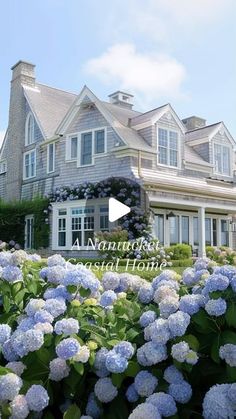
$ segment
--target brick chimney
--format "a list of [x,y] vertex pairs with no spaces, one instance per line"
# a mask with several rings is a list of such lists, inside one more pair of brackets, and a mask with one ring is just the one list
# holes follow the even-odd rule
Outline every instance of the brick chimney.
[[21,198],[21,194],[23,163],[23,155],[25,144],[25,131],[26,109],[26,100],[24,95],[23,86],[35,87],[35,75],[34,71],[35,65],[25,61],[20,60],[11,68],[12,74],[9,110],[8,135],[5,147],[5,151],[7,162],[7,175],[6,173],[7,191],[6,198],[8,201]]

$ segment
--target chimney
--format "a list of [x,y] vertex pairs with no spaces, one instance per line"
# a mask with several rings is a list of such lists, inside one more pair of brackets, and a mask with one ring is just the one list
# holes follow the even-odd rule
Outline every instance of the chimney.
[[187,131],[189,131],[204,127],[206,126],[206,120],[202,118],[196,116],[193,116],[186,118],[182,120],[183,123],[186,127]]
[[17,81],[21,82],[20,83],[20,84],[29,86],[34,87],[35,87],[35,73],[34,68],[35,70],[35,65],[25,61],[20,60],[11,68],[12,72],[12,82]]
[[116,91],[108,96],[110,100],[110,103],[114,104],[118,106],[130,109],[132,109],[133,105],[131,102],[133,97],[133,95],[127,93],[122,91]]

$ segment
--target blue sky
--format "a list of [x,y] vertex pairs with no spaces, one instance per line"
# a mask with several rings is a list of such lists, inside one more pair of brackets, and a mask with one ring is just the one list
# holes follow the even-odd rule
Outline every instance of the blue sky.
[[107,95],[120,88],[134,94],[134,103],[137,110],[148,110],[170,101],[181,119],[194,114],[206,118],[209,124],[223,119],[236,139],[236,56],[235,52],[236,28],[235,22],[236,10],[236,0],[112,0],[85,0],[44,0],[37,2],[30,0],[10,0],[1,4],[1,18],[0,35],[2,40],[0,62],[0,139],[7,125],[9,98],[9,86],[11,75],[10,67],[20,59],[27,60],[36,64],[37,81],[77,93],[86,83],[98,97],[106,100]]

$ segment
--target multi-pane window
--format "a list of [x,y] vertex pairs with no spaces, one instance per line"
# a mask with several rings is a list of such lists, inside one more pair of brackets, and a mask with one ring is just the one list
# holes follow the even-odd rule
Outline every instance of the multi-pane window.
[[170,245],[179,243],[179,216],[171,216],[173,217],[169,217],[169,221],[170,239]]
[[108,207],[106,206],[101,206],[100,209],[100,230],[103,231],[107,231],[109,230],[109,226],[108,211]]
[[89,165],[93,164],[94,156],[100,155],[105,153],[106,147],[106,140],[105,129],[101,129],[97,130],[93,130],[88,132],[83,132],[77,135],[72,135],[67,139],[66,148],[66,160],[69,161],[77,160],[80,167],[81,166]]
[[59,218],[58,221],[58,246],[63,247],[67,246],[66,245],[66,218]]
[[231,172],[230,155],[230,147],[215,143],[214,146],[214,158],[215,172],[223,175],[230,176]]
[[49,173],[54,172],[55,168],[55,143],[52,143],[48,145],[47,150],[47,172]]
[[224,246],[229,246],[229,234],[228,221],[226,220],[221,220],[221,245]]
[[91,132],[89,133],[85,133],[81,134],[81,150],[80,161],[80,165],[88,165],[92,164],[92,134]]
[[26,120],[25,131],[25,144],[26,146],[31,144],[34,143],[35,139],[35,132],[34,134],[35,129],[34,118],[32,114],[30,113],[29,113]]
[[34,177],[36,174],[36,150],[34,150],[24,153],[24,179],[28,179]]
[[93,239],[94,235],[94,207],[78,207],[71,210],[72,219],[71,217],[72,237],[72,244],[71,242],[72,247],[77,245],[81,246],[85,246],[89,245],[89,239]]
[[178,133],[174,131],[170,131],[159,127],[158,132],[158,151],[159,157],[158,162],[161,164],[174,167],[178,167]]
[[6,173],[7,169],[7,164],[6,160],[2,160],[1,162],[0,160],[0,174]]
[[181,217],[182,221],[182,243],[189,244],[189,217],[187,216],[183,216]]

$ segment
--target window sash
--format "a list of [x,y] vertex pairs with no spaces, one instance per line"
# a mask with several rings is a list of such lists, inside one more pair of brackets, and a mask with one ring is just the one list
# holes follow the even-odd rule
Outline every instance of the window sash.
[[24,178],[27,179],[34,177],[36,174],[36,152],[34,149],[33,151],[25,153],[24,158]]
[[32,114],[30,113],[27,118],[26,123],[26,128],[25,133],[26,137],[25,142],[26,145],[30,145],[30,144],[34,143],[35,139],[35,127],[34,118]]
[[97,154],[101,154],[105,152],[105,134],[104,130],[97,130],[99,131],[95,131],[95,135],[94,142],[95,140],[94,153]]
[[81,160],[80,162],[81,166],[87,165],[91,165],[92,163],[92,156],[93,152],[92,147],[92,133],[90,132],[88,133],[82,133],[81,136]]
[[214,157],[215,169],[216,173],[222,174],[223,175],[230,176],[231,169],[230,154],[230,147],[215,143],[214,146]]
[[79,158],[78,157],[78,137],[71,137],[70,140],[70,156],[71,160]]
[[178,134],[177,132],[161,128],[158,128],[158,160],[159,164],[161,164],[173,167],[178,167]]

